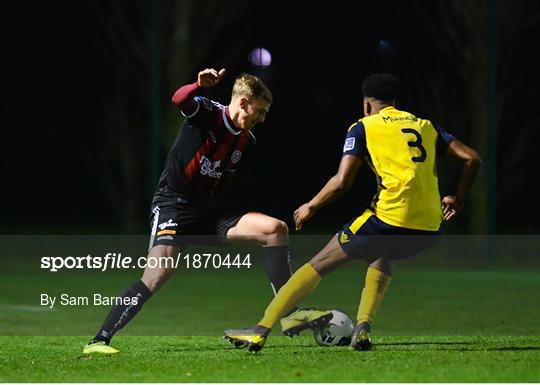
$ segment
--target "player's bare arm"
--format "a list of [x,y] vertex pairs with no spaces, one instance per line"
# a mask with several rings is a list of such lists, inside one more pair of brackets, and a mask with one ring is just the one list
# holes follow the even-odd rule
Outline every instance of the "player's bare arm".
[[294,218],[296,230],[301,230],[303,223],[311,218],[316,212],[320,208],[335,200],[346,193],[353,184],[359,169],[362,164],[362,159],[352,155],[344,155],[341,160],[338,172],[332,177],[328,181],[318,194],[309,202],[302,205],[294,212]]
[[455,158],[462,160],[464,164],[462,172],[455,196],[446,196],[442,199],[443,219],[446,221],[453,219],[463,208],[464,203],[466,196],[472,185],[481,161],[479,154],[473,149],[467,146],[458,140],[453,140],[448,147],[448,154]]

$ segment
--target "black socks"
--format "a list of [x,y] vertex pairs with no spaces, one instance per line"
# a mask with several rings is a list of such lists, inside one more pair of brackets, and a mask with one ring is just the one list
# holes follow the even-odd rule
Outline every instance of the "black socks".
[[286,246],[268,246],[262,248],[262,257],[266,272],[272,286],[275,295],[279,290],[288,280],[292,275],[290,260],[289,246],[285,245]]
[[121,303],[114,306],[109,313],[101,328],[95,337],[93,341],[104,341],[108,344],[115,333],[122,328],[137,314],[144,304],[152,295],[152,293],[143,282],[139,280],[130,286],[119,298],[122,298]]

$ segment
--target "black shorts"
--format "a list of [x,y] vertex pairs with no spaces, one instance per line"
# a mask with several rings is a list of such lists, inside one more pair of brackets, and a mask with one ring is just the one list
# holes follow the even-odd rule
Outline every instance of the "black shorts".
[[372,262],[380,258],[384,258],[388,260],[393,260],[409,258],[426,249],[434,243],[438,237],[439,231],[429,231],[409,229],[390,225],[377,218],[371,210],[367,209],[362,215],[344,225],[338,233],[338,241],[342,249],[346,255],[352,258],[357,258]]
[[189,244],[222,245],[227,243],[226,235],[229,229],[237,224],[241,217],[246,214],[247,210],[229,208],[220,201],[194,200],[174,194],[162,195],[154,199],[150,218],[151,234],[149,249],[157,245],[185,246]]

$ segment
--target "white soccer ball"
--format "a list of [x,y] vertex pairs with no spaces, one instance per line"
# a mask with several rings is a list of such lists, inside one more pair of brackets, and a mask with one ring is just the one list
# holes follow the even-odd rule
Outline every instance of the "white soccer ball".
[[350,317],[345,313],[338,310],[332,310],[333,317],[325,327],[319,330],[314,330],[314,336],[318,345],[323,346],[342,346],[350,344],[354,326],[354,324]]

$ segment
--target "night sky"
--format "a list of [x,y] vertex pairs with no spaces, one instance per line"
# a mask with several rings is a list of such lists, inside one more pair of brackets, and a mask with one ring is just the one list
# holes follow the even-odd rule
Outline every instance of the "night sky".
[[[383,10],[372,3],[336,6],[317,6],[287,2],[234,2],[236,11],[227,11],[226,2],[187,2],[160,1],[159,6],[159,89],[161,138],[160,157],[162,162],[182,121],[169,98],[182,83],[195,81],[197,72],[208,66],[228,68],[228,74],[221,85],[204,93],[226,105],[234,77],[242,71],[260,75],[272,89],[275,101],[265,124],[254,128],[258,141],[255,163],[236,181],[234,201],[291,222],[294,209],[312,197],[337,170],[346,129],[362,115],[361,80],[372,72],[392,72],[402,81],[403,89],[400,107],[437,122],[474,148],[473,126],[475,110],[468,100],[473,75],[460,66],[460,60],[476,53],[442,39],[447,37],[466,42],[471,31],[459,26],[459,13],[446,20],[441,2],[413,1],[407,7],[389,2]],[[3,12],[3,138],[3,214],[0,223],[3,233],[61,232],[72,233],[147,232],[151,189],[149,166],[150,76],[149,1],[118,1],[114,7],[104,1],[53,1],[49,2],[11,2]],[[538,25],[528,26],[522,18],[523,31],[503,29],[522,15],[538,15],[539,7],[533,1],[513,2],[515,12],[504,11],[510,2],[499,1],[498,75],[497,233],[538,233],[540,213],[534,195],[540,127],[534,104],[539,83],[537,71],[540,63],[530,48],[540,46]],[[306,231],[329,233],[356,215],[375,191],[374,178],[365,166],[351,192],[341,200],[324,209],[305,227]],[[441,194],[451,194],[459,173],[459,163],[441,160]],[[249,51],[256,47],[265,47],[272,53],[272,65],[266,69],[255,69],[248,60]],[[472,214],[469,210],[445,231],[467,233]],[[114,38],[117,30],[124,31],[139,50],[117,49],[128,41]],[[124,183],[121,175],[126,166],[136,178]],[[125,19],[114,17],[119,8]],[[187,28],[178,28],[187,19]]]

